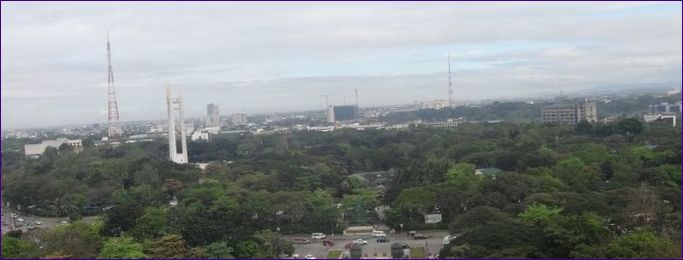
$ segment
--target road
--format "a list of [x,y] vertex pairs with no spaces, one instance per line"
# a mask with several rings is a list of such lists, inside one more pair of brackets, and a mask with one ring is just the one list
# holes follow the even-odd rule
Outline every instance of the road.
[[[2,209],[2,235],[16,228],[21,228],[25,232],[34,227],[37,228],[47,228],[55,226],[59,224],[63,221],[68,221],[68,218],[53,218],[32,216],[24,214],[17,213],[17,218],[12,219],[10,214],[15,212],[7,209]],[[91,216],[89,217],[84,217],[82,220],[86,223],[91,223],[98,219],[98,216]],[[23,218],[23,225],[19,226],[17,219]],[[43,222],[41,225],[37,225],[33,224],[37,221]]]
[[386,234],[390,242],[383,243],[379,243],[369,235],[328,235],[325,240],[331,240],[336,244],[330,248],[323,246],[321,240],[311,240],[311,239],[310,235],[288,235],[283,237],[288,238],[302,238],[310,240],[311,244],[295,244],[295,254],[298,254],[300,258],[310,254],[318,258],[325,258],[329,249],[335,249],[344,250],[344,246],[349,243],[358,238],[362,238],[368,240],[368,245],[364,246],[362,252],[364,258],[391,258],[390,249],[391,245],[396,242],[400,243],[404,243],[412,247],[425,247],[428,254],[434,255],[438,253],[442,246],[443,238],[447,235],[447,231],[426,231],[421,233],[428,235],[428,239],[423,239],[417,240],[407,236],[406,232],[400,233],[396,233]]

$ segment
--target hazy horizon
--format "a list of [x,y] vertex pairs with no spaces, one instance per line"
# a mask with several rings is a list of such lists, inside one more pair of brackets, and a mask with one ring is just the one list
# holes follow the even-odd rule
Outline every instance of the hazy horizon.
[[164,86],[169,85],[182,89],[187,117],[204,117],[207,103],[219,104],[221,115],[244,111],[250,113],[323,109],[324,99],[319,96],[328,93],[332,104],[353,103],[353,90],[358,88],[361,105],[368,106],[409,103],[416,101],[447,98],[447,53],[451,52],[455,100],[534,96],[573,91],[602,86],[681,82],[681,2],[551,3],[403,3],[207,3],[9,3],[2,4],[2,129],[106,122],[107,88],[106,31],[110,33],[113,65],[121,121],[152,120],[166,114]]

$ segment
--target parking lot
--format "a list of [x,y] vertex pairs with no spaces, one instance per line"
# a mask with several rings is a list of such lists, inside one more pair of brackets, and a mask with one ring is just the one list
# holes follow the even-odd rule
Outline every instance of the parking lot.
[[421,232],[429,237],[426,239],[415,239],[408,237],[406,232],[400,233],[390,233],[386,235],[389,242],[381,243],[376,242],[376,238],[372,238],[371,235],[340,235],[342,234],[333,235],[327,234],[326,240],[334,241],[334,246],[328,247],[323,245],[321,240],[311,240],[311,235],[290,235],[285,237],[290,239],[297,238],[307,239],[312,242],[309,244],[295,244],[295,253],[301,258],[307,255],[312,255],[317,258],[325,258],[329,250],[333,249],[344,250],[346,244],[353,243],[353,240],[360,238],[366,239],[369,243],[361,248],[364,258],[391,258],[390,248],[393,243],[404,243],[408,245],[412,248],[417,247],[426,247],[426,254],[436,255],[442,246],[443,238],[447,235],[447,231],[427,231]]
[[[23,214],[18,213],[16,218],[12,219],[11,214],[15,212],[3,208],[2,213],[2,234],[6,233],[13,229],[22,229],[22,231],[26,232],[31,229],[38,228],[45,228],[52,227],[63,223],[61,222],[69,219],[65,218],[51,218],[31,216]],[[95,222],[93,221],[99,217],[84,217],[83,220],[86,223],[90,223]],[[22,224],[18,221],[19,218],[23,219]],[[40,225],[35,225],[36,222],[40,222]]]

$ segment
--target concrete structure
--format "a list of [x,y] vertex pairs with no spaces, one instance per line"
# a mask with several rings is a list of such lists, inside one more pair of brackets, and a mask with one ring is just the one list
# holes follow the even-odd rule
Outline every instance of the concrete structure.
[[333,123],[335,122],[334,111],[334,107],[332,106],[327,106],[326,115],[326,119],[328,123]]
[[644,114],[643,116],[643,120],[648,123],[650,123],[654,122],[658,120],[672,120],[672,126],[676,127],[676,120],[677,122],[676,115],[672,114]]
[[542,123],[575,124],[584,120],[593,123],[597,122],[597,112],[596,103],[592,101],[584,101],[577,104],[571,105],[567,104],[547,106],[542,108]]
[[232,115],[231,116],[231,122],[233,126],[236,126],[245,125],[248,123],[247,119],[247,115],[244,113],[239,112]]
[[450,105],[454,105],[455,104],[450,104],[450,102],[446,100],[441,99],[437,99],[437,100],[422,102],[420,106],[421,109],[433,109],[437,110],[449,107],[449,103]]
[[672,104],[666,103],[666,102],[649,106],[650,110],[650,113],[681,113],[682,111],[682,103],[680,100],[679,102]]
[[65,138],[59,138],[55,140],[44,140],[38,144],[25,144],[24,151],[26,156],[39,156],[43,154],[48,147],[53,147],[58,149],[61,145],[66,144],[79,151],[82,147],[82,142],[80,139],[72,140]]
[[[168,126],[169,134],[168,132],[169,148],[169,159],[174,162],[180,164],[188,163],[188,159],[185,127],[183,113],[183,100],[179,93],[176,98],[171,98],[171,90],[168,86],[166,90],[167,97],[168,119]],[[178,152],[176,146],[176,131],[180,132],[181,142],[181,152]],[[174,113],[177,109],[178,113],[178,125],[180,129],[176,130],[176,125]]]
[[207,105],[207,126],[220,126],[220,116],[219,109],[218,105],[212,103]]
[[358,118],[358,110],[356,106],[354,105],[344,105],[340,106],[332,106],[332,113],[334,121],[340,121],[353,120]]
[[194,141],[200,140],[209,141],[209,134],[207,131],[197,130],[191,136],[191,140]]

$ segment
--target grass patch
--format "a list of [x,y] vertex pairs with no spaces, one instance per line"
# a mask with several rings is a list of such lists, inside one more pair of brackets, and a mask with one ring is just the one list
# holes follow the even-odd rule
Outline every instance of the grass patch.
[[342,250],[332,250],[328,251],[326,258],[329,259],[337,259],[341,256],[342,252]]
[[425,248],[423,247],[415,247],[411,248],[410,258],[424,258],[426,257],[425,252]]

